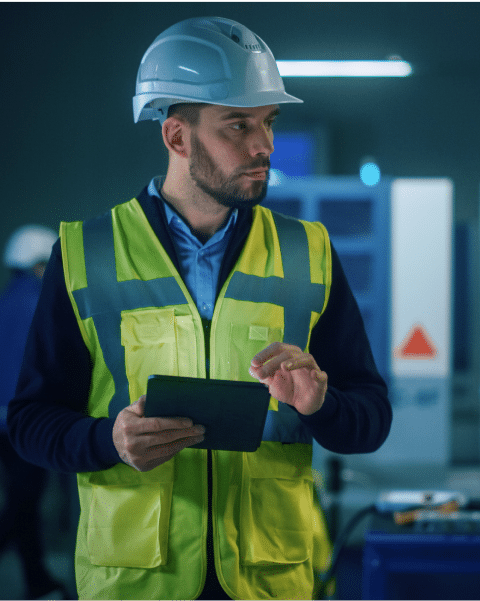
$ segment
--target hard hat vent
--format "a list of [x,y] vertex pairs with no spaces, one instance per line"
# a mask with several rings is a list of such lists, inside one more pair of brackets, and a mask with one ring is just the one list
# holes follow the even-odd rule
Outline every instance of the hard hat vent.
[[265,49],[259,38],[250,30],[240,24],[235,23],[229,20],[218,18],[211,22],[212,25],[214,23],[220,32],[229,38],[241,47],[246,50],[257,52],[261,52]]
[[232,26],[230,33],[230,38],[236,43],[246,50],[257,52],[261,52],[263,50],[262,46],[259,42],[255,35],[251,31],[247,30],[242,30],[238,27]]

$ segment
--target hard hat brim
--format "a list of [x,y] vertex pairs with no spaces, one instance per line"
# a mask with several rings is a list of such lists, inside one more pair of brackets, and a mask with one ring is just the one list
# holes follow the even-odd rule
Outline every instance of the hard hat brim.
[[[154,101],[160,101],[158,104],[161,105],[161,98],[165,98],[165,108],[175,104],[201,102],[201,100],[196,101],[189,97],[182,97],[180,96],[173,98],[169,96],[151,92],[149,93],[139,94],[133,97],[134,123],[144,120],[158,119],[163,122],[167,118],[166,111],[161,111],[161,106],[157,108],[146,108],[148,104]],[[264,91],[251,94],[230,98],[226,102],[225,100],[215,101],[211,100],[205,104],[234,107],[240,107],[244,108],[249,107],[265,106],[286,103],[303,103],[304,101],[283,91]]]

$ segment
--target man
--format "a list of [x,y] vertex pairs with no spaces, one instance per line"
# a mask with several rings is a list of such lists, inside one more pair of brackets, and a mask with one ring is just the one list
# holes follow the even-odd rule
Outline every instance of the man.
[[[61,225],[61,250],[57,244],[48,267],[37,321],[33,326],[18,389],[9,414],[11,440],[27,459],[58,469],[78,472],[81,511],[76,552],[76,575],[80,599],[312,598],[318,548],[318,524],[315,519],[311,462],[312,438],[335,452],[373,452],[384,442],[390,428],[391,412],[384,383],[376,369],[357,307],[323,225],[289,219],[259,206],[266,193],[274,124],[282,102],[301,102],[286,93],[271,52],[262,40],[241,24],[220,17],[186,20],[164,31],[149,48],[140,63],[134,107],[134,120],[159,119],[170,162],[165,178],[154,178],[138,197],[95,220]],[[161,374],[264,382],[272,395],[262,444],[254,454],[189,448],[203,440],[204,427],[186,418],[144,418],[145,394],[148,375]]]

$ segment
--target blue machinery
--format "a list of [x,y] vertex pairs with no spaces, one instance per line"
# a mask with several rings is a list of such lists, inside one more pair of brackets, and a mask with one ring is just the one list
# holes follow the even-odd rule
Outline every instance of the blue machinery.
[[310,177],[289,180],[278,186],[271,186],[266,201],[262,204],[282,213],[310,221],[321,221],[326,227],[339,256],[361,311],[378,368],[384,377],[389,376],[388,355],[389,333],[388,320],[390,300],[385,292],[390,288],[389,252],[390,240],[389,213],[389,183],[384,181],[376,187],[368,188],[356,177]]
[[394,421],[389,439],[377,453],[354,458],[357,463],[368,465],[389,464],[423,464],[446,465],[449,459],[449,419],[451,364],[451,335],[452,223],[453,187],[449,179],[383,178],[377,186],[366,186],[356,177],[312,177],[286,178],[277,185],[271,185],[264,205],[283,213],[311,221],[319,220],[327,227],[361,311],[378,368],[389,384],[394,412]]

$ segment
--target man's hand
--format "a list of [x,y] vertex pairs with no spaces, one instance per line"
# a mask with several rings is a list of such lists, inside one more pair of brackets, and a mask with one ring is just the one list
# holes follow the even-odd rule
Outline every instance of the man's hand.
[[303,352],[299,347],[283,343],[276,342],[271,344],[255,356],[251,361],[250,374],[261,382],[268,386],[270,394],[279,401],[291,405],[304,415],[309,415],[319,410],[324,402],[327,386],[327,374],[320,370],[312,355]]
[[204,438],[205,427],[198,425],[194,425],[190,418],[144,418],[144,410],[146,398],[144,394],[134,403],[122,410],[117,416],[113,429],[113,442],[122,460],[129,465],[141,472],[148,471],[168,461],[182,449],[201,442]]

